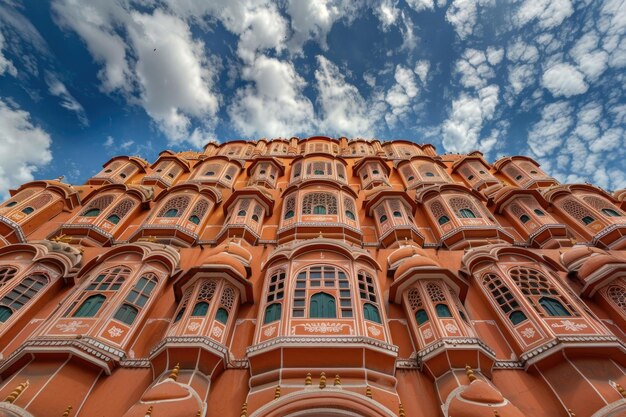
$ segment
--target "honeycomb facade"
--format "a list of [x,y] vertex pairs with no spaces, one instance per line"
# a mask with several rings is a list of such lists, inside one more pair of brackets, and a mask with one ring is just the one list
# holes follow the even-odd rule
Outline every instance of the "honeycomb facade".
[[203,151],[163,152],[153,164],[135,156],[116,156],[82,186],[52,180],[24,184],[0,205],[0,396],[0,416],[219,417],[321,416],[412,417],[562,416],[597,417],[626,415],[626,215],[626,190],[611,194],[588,184],[560,184],[526,156],[505,157],[490,165],[478,151],[465,155],[438,155],[434,147],[400,140],[388,142],[311,137],[208,144]]

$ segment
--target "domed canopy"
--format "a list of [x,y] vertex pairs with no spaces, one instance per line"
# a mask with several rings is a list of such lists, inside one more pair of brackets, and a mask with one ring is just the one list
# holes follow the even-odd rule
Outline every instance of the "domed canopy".
[[578,245],[565,252],[561,256],[561,262],[569,272],[578,271],[581,267],[584,262],[590,257],[602,254],[606,254],[606,252],[600,249],[583,245]]

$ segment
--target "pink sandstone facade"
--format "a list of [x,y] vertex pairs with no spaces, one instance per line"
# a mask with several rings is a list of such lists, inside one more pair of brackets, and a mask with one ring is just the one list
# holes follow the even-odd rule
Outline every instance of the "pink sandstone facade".
[[626,415],[626,214],[626,190],[611,194],[591,185],[558,183],[527,156],[505,157],[490,165],[478,151],[465,155],[438,155],[433,146],[398,140],[386,142],[313,137],[208,144],[202,152],[163,152],[152,165],[139,157],[115,156],[84,185],[71,185],[55,180],[30,182],[19,187],[0,209],[0,417],[195,417],[361,416],[370,417],[602,417]]

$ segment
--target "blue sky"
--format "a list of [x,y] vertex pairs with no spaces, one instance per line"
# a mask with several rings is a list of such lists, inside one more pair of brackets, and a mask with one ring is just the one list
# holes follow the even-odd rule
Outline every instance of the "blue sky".
[[322,135],[407,140],[434,144],[441,153],[482,150],[490,162],[503,155],[526,154],[538,160],[546,170],[563,182],[591,182],[610,190],[626,187],[625,138],[626,0],[522,0],[503,2],[492,0],[286,0],[275,2],[260,0],[68,0],[36,1],[0,0],[0,194],[29,180],[64,176],[68,182],[81,183],[100,169],[101,164],[116,154],[138,154],[153,162],[159,151],[197,149],[208,141]]

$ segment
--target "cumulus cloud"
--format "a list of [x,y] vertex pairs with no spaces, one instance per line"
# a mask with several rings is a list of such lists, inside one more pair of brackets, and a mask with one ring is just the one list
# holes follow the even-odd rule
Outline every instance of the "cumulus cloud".
[[302,77],[298,75],[292,63],[261,55],[249,66],[244,67],[242,71],[242,78],[252,83],[238,90],[228,110],[232,122],[236,129],[248,137],[253,137],[257,135],[271,137],[283,136],[288,137],[300,132],[306,132],[312,129],[314,116],[313,105],[303,92],[306,83]]
[[386,116],[387,125],[393,126],[407,114],[410,110],[414,100],[417,96],[419,92],[416,80],[415,73],[410,69],[400,64],[396,66],[394,77],[396,82],[387,93],[385,97],[385,101],[390,107],[390,111]]
[[0,31],[0,75],[7,73],[13,76],[17,76],[17,70],[14,65],[12,61],[7,58],[3,55],[2,50],[5,45],[5,38]]
[[454,28],[460,39],[465,39],[473,33],[478,18],[479,10],[479,6],[483,7],[490,6],[495,4],[494,0],[454,0],[446,12],[446,19]]
[[542,78],[542,85],[552,93],[556,97],[564,96],[568,97],[585,93],[588,89],[588,85],[584,80],[583,74],[570,64],[563,63],[559,63],[552,66],[545,71]]
[[419,12],[425,10],[433,10],[435,5],[433,0],[406,0],[407,5],[412,8],[416,11]]
[[88,126],[89,122],[86,115],[83,107],[72,95],[67,89],[67,88],[54,74],[47,72],[45,78],[45,80],[48,86],[49,91],[52,95],[60,98],[60,106],[75,113],[80,122],[84,126]]
[[481,88],[487,85],[488,81],[494,77],[495,73],[489,63],[487,57],[483,51],[472,49],[466,49],[461,58],[457,61],[455,69],[456,73],[460,76],[460,82],[463,87],[468,88]]
[[518,10],[516,15],[516,19],[519,25],[522,26],[537,19],[539,27],[546,29],[552,28],[558,26],[568,17],[573,13],[574,9],[570,0],[525,0]]
[[430,70],[430,62],[426,60],[418,60],[415,65],[414,70],[415,74],[419,77],[420,80],[423,85],[426,84],[428,75]]
[[590,31],[585,34],[579,39],[571,50],[570,54],[578,65],[578,68],[592,81],[596,80],[606,69],[608,64],[608,53],[601,48],[599,48],[600,36],[594,31]]
[[6,102],[0,99],[0,193],[3,199],[7,198],[9,189],[33,180],[35,172],[41,167],[49,163],[52,158],[50,150],[51,140],[50,135],[31,121],[29,113],[19,108],[9,106]]
[[506,49],[506,57],[511,63],[508,67],[508,79],[509,85],[507,88],[507,95],[512,97],[506,101],[510,102],[512,98],[516,96],[526,88],[532,85],[536,80],[536,64],[539,58],[539,51],[535,46],[524,42],[518,39],[509,45]]
[[358,3],[350,0],[289,0],[286,7],[286,11],[290,18],[290,24],[293,34],[287,43],[289,48],[293,52],[301,52],[302,46],[309,40],[313,40],[319,43],[323,50],[327,49],[326,38],[332,27],[337,20],[344,19],[348,21],[353,19],[358,9]]
[[484,122],[493,118],[498,101],[499,87],[495,85],[490,85],[478,90],[477,95],[471,95],[466,93],[462,93],[459,98],[453,101],[452,108],[447,120],[442,124],[442,142],[445,149],[452,152],[468,152],[479,148],[483,146],[490,149],[494,146],[497,132],[491,132],[491,135],[481,142],[481,133],[483,129]]
[[542,157],[550,153],[562,144],[566,133],[572,125],[573,121],[572,113],[573,109],[569,103],[564,101],[549,104],[542,109],[541,120],[533,126],[528,135],[528,144],[535,155]]
[[319,125],[320,130],[331,134],[351,136],[372,136],[375,116],[371,112],[370,106],[361,95],[356,87],[348,83],[338,67],[323,56],[317,56],[318,68],[315,73],[316,85],[319,94],[317,100],[321,110]]
[[[210,125],[219,105],[219,98],[213,91],[213,80],[215,76],[215,68],[204,52],[203,42],[193,40],[189,26],[180,19],[157,10],[152,14],[132,13],[133,25],[129,26],[129,32],[137,58],[135,71],[140,88],[140,94],[142,105],[172,142],[190,141],[191,116],[197,118],[201,123]],[[203,146],[205,137],[200,137],[201,142],[193,143],[197,146]]]
[[374,13],[378,18],[381,24],[383,31],[387,31],[390,26],[394,25],[400,14],[400,11],[397,6],[398,0],[382,0],[374,9]]

